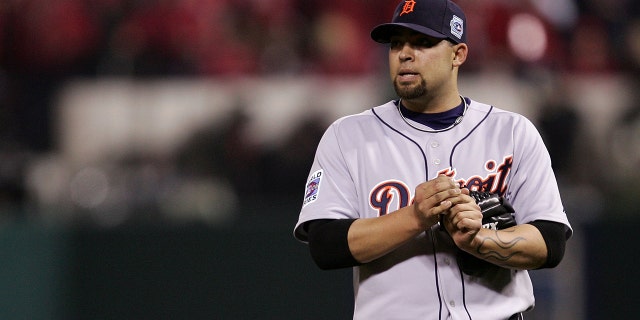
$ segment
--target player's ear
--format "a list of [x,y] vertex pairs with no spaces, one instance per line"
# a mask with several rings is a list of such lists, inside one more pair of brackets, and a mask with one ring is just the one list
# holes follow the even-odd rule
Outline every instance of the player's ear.
[[468,52],[468,48],[466,44],[464,43],[459,43],[461,44],[456,44],[452,46],[453,52],[453,65],[454,67],[458,67],[462,65],[466,60]]

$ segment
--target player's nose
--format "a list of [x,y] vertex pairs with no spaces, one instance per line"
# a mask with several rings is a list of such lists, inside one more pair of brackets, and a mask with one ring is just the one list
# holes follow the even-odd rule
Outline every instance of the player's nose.
[[402,61],[412,60],[414,56],[413,48],[409,42],[405,42],[400,48],[399,53],[399,59]]

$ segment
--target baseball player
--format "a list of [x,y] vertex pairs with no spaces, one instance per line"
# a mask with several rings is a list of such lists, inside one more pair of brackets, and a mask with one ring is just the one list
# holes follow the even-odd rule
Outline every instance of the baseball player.
[[[573,232],[564,211],[548,153],[536,128],[523,116],[460,96],[457,85],[458,70],[464,63],[468,53],[465,15],[455,3],[447,0],[405,0],[397,6],[391,22],[377,26],[371,32],[372,40],[389,45],[389,64],[392,83],[399,98],[358,114],[339,119],[328,128],[319,143],[306,186],[302,208],[293,234],[297,239],[308,244],[314,260],[321,269],[352,267],[354,272],[354,319],[522,319],[522,313],[534,307],[533,289],[527,270],[556,267],[563,257],[566,241]],[[487,223],[495,208],[499,209],[500,219]],[[485,199],[495,199],[494,205],[487,205]]]

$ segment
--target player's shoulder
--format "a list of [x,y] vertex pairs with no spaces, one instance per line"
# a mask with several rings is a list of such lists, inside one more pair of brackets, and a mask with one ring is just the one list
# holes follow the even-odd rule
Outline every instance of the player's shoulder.
[[396,106],[392,100],[388,102],[383,104],[363,111],[359,113],[344,116],[339,118],[333,122],[331,126],[335,128],[346,127],[344,126],[350,127],[354,125],[366,125],[378,121],[376,115],[392,112],[396,111]]
[[525,117],[525,116],[519,113],[512,111],[507,110],[497,106],[484,103],[469,99],[469,111],[474,112],[481,116],[496,120],[510,120],[516,122],[522,122],[527,123],[531,121]]
[[501,130],[505,132],[509,132],[522,139],[527,139],[539,136],[538,130],[532,121],[523,115],[519,113],[511,111],[487,104],[474,101],[469,104],[469,115],[472,123],[477,122],[483,128],[494,131],[497,130]]
[[516,113],[499,107],[467,98],[469,103],[468,106],[469,106],[469,110],[472,110],[484,113],[492,113],[504,115],[511,115],[516,116],[520,115]]

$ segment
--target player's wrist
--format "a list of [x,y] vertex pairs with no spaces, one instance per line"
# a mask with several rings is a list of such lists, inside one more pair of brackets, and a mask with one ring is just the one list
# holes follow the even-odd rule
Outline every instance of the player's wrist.
[[435,215],[427,216],[420,210],[417,204],[413,204],[411,207],[411,211],[413,219],[417,227],[418,231],[424,231],[431,228],[431,227],[439,222],[439,215]]
[[480,247],[486,238],[486,236],[482,235],[483,229],[481,229],[473,235],[466,234],[464,235],[459,234],[454,236],[452,235],[455,245],[461,250],[469,253],[474,255],[474,252],[477,252],[479,247]]

